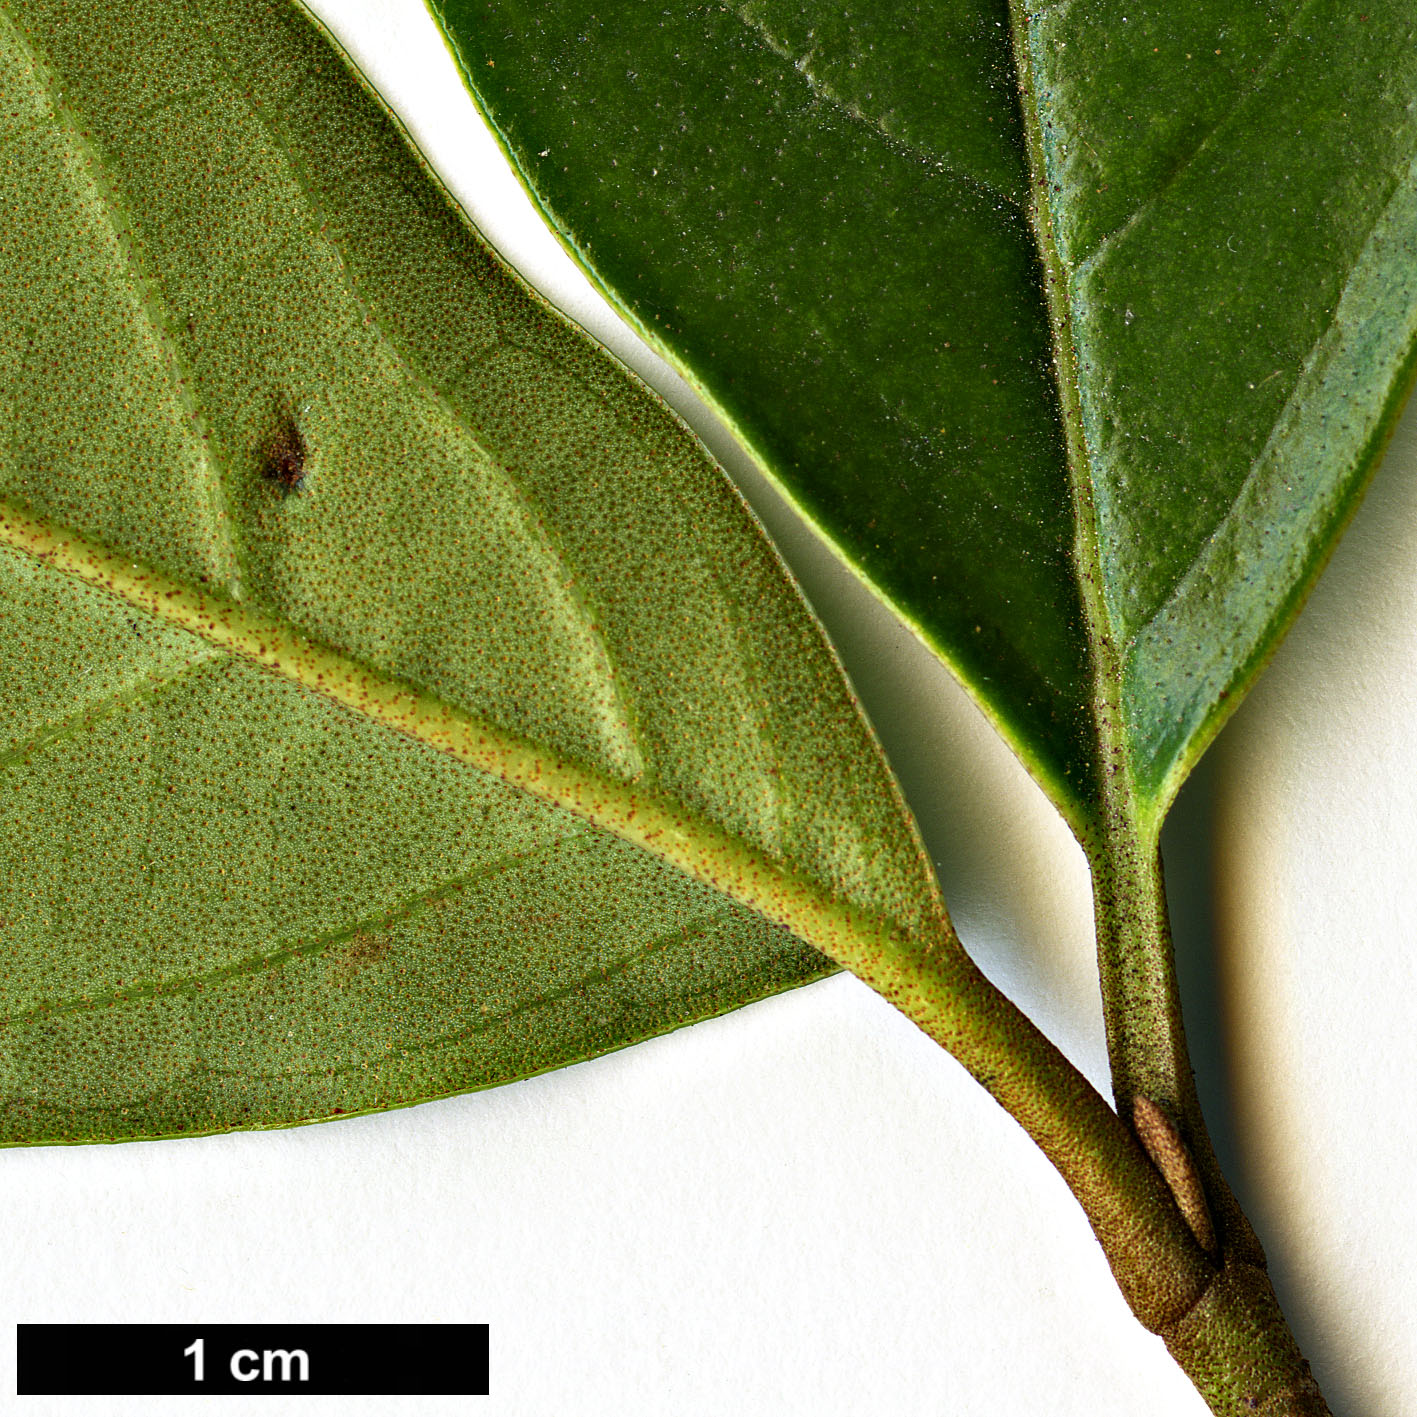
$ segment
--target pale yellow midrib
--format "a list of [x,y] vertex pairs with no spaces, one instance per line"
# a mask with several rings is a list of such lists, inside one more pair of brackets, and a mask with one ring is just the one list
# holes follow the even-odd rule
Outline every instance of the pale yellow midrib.
[[[651,853],[793,933],[841,963],[922,946],[905,927],[862,910],[685,809],[580,764],[302,636],[293,626],[262,610],[198,590],[112,552],[27,511],[0,501],[0,541],[242,659],[258,664],[288,680],[578,816]],[[936,911],[943,934],[954,943],[942,906]]]

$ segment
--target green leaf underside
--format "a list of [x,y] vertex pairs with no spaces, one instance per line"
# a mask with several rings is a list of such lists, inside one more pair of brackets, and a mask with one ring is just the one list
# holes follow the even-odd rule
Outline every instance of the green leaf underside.
[[[431,0],[480,102],[534,194],[577,256],[652,342],[687,371],[846,558],[957,670],[1074,823],[1092,820],[1099,788],[1086,629],[1073,557],[1075,523],[1040,267],[1027,214],[1033,194],[1045,202],[1058,257],[1095,513],[1095,572],[1120,659],[1121,716],[1140,811],[1154,820],[1263,662],[1317,574],[1379,454],[1411,379],[1417,324],[1417,51],[1410,5],[1317,3],[1052,4],[1028,13],[986,0],[874,0],[869,6],[758,0],[667,8],[584,0]],[[1014,54],[1030,67],[1046,189],[1030,194]]]
[[[742,503],[665,408],[525,289],[482,244],[336,50],[303,14],[283,4],[5,4],[0,7],[0,501],[0,1142],[81,1141],[284,1125],[491,1085],[609,1050],[822,975],[833,966],[771,919],[774,889],[907,932],[943,917],[913,827],[825,642]],[[726,886],[740,857],[771,884],[758,894]]]

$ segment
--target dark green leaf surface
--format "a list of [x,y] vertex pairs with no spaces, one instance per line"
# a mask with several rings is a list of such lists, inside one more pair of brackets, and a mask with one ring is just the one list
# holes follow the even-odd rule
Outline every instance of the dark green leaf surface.
[[489,1085],[605,1051],[818,976],[832,967],[780,924],[816,909],[907,931],[944,918],[910,821],[822,636],[738,497],[663,406],[525,289],[474,234],[345,61],[300,11],[255,0],[160,5],[7,0],[0,13],[0,795],[0,1141],[79,1141],[287,1124]]
[[[761,0],[665,7],[583,0],[432,0],[477,95],[530,187],[577,256],[648,337],[692,377],[849,561],[952,663],[1074,822],[1087,826],[1120,750],[1143,818],[1154,821],[1286,626],[1362,489],[1410,380],[1417,324],[1417,43],[1405,1],[1170,5],[1102,0],[1013,9],[987,0],[874,0],[870,5]],[[1092,684],[1098,673],[1120,702],[1121,738],[1096,729]],[[1079,423],[1069,443],[1063,405]]]

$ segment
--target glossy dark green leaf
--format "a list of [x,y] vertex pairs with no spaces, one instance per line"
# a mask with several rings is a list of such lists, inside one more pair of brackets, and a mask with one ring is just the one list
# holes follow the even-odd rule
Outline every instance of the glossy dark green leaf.
[[1027,8],[989,0],[762,0],[671,6],[597,0],[431,0],[481,104],[531,189],[572,250],[648,339],[688,373],[843,555],[953,665],[1073,821],[1087,828],[1114,772],[1131,778],[1139,819],[1153,829],[1178,784],[1267,656],[1323,562],[1380,451],[1411,377],[1417,318],[1417,58],[1412,7],[1403,0],[1186,4],[1085,0]]
[[0,7],[0,1085],[0,1142],[78,1141],[288,1124],[490,1085],[610,1049],[818,976],[832,966],[782,926],[815,913],[910,932],[944,917],[913,828],[824,639],[743,504],[680,424],[640,385],[518,283],[469,226],[344,59],[297,8],[255,0],[179,4],[6,0]]

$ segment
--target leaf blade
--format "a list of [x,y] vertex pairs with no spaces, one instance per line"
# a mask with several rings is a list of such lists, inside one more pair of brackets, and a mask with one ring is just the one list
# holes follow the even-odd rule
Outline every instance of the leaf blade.
[[[726,412],[758,456],[845,556],[952,665],[1082,835],[1096,834],[1100,762],[1113,760],[1090,718],[1089,664],[1106,634],[1084,631],[1076,577],[1040,574],[1068,558],[1078,515],[1096,526],[1101,591],[1121,654],[1115,672],[1138,808],[1153,829],[1191,766],[1243,694],[1312,584],[1375,463],[1410,380],[1414,334],[1404,230],[1370,268],[1368,337],[1383,324],[1386,352],[1366,351],[1364,428],[1314,476],[1304,505],[1268,498],[1261,515],[1286,527],[1290,545],[1261,559],[1262,587],[1232,568],[1227,596],[1193,592],[1184,625],[1166,598],[1189,570],[1193,587],[1211,587],[1226,552],[1205,546],[1257,510],[1236,501],[1259,448],[1226,423],[1241,371],[1302,329],[1320,329],[1386,205],[1410,192],[1417,139],[1408,99],[1416,86],[1402,7],[1388,4],[1359,17],[1332,5],[1232,12],[1222,4],[1172,12],[1111,3],[1036,11],[948,2],[857,10],[751,3],[665,18],[581,6],[542,17],[529,6],[432,0],[469,84],[539,203],[611,298]],[[970,427],[972,404],[932,363],[948,317],[969,306],[979,253],[934,215],[924,174],[910,191],[893,177],[899,147],[959,166],[982,151],[953,94],[972,93],[972,125],[1010,134],[1017,171],[1024,167],[1008,33],[1013,29],[1030,66],[1025,96],[1040,124],[1039,188],[1057,237],[1058,271],[1013,275],[1011,300],[993,297],[995,337],[1006,336],[1029,283],[1039,311],[1048,280],[1061,283],[1069,313],[1052,338],[1041,318],[1028,341],[1034,368],[1047,369],[1062,337],[1079,368],[1085,450],[1079,474],[1091,482],[1096,511],[1079,513],[1067,491],[1056,397],[1047,396],[1053,434],[1012,453],[1042,464],[1006,479],[983,456],[1006,422]],[[825,351],[841,362],[832,387],[799,368],[775,367],[776,343],[808,348],[800,330],[783,331],[774,299],[814,312],[812,288],[840,290],[862,329],[921,317],[913,338]],[[975,459],[905,459],[905,497],[872,459],[900,440],[878,418],[856,442],[846,413],[903,385],[925,411],[914,432],[949,432]],[[881,554],[955,570],[951,532],[1002,577],[958,580],[950,606],[879,571]],[[1190,187],[1208,181],[1229,212],[1186,244],[1175,223],[1157,256],[1141,243],[1147,227],[1188,208]],[[851,165],[819,138],[840,114],[878,134],[876,162]],[[851,507],[823,506],[822,441],[856,464]],[[1254,238],[1239,291],[1256,320],[1243,327],[1222,308],[1236,233]],[[751,73],[731,37],[732,27],[755,30],[792,75]],[[717,361],[731,347],[738,377],[793,412],[745,409]],[[1118,342],[1142,329],[1142,298],[1169,311],[1139,364]],[[1313,232],[1282,207],[1289,182],[1323,220]],[[1287,450],[1273,485],[1308,475],[1308,446]],[[1261,426],[1261,446],[1284,418],[1285,399],[1271,386]],[[1348,391],[1336,374],[1318,393],[1335,422]],[[992,274],[1014,269],[1002,223],[993,234]],[[859,222],[854,238],[832,219],[846,187]],[[1030,663],[1034,689],[994,668],[1012,655]],[[919,533],[948,497],[956,500],[927,551]],[[1024,646],[1034,632],[1066,666],[1042,673],[1046,654]],[[1236,134],[1242,166],[1214,161]],[[794,120],[811,138],[785,157]],[[1167,451],[1204,424],[1188,456]],[[916,243],[911,264],[895,258],[900,242]],[[1327,146],[1318,162],[1307,151],[1316,132]],[[1285,297],[1259,307],[1275,278]],[[726,347],[721,331],[735,316],[741,328]]]
[[[935,648],[965,667],[966,685],[1062,802],[1072,804],[1090,770],[1080,608],[1067,566],[1068,538],[1042,511],[1066,498],[1066,465],[1051,394],[1046,313],[1037,292],[1026,216],[1013,194],[1026,188],[1021,154],[1000,146],[981,179],[970,170],[977,153],[918,151],[852,113],[853,101],[803,70],[787,36],[765,24],[765,36],[724,7],[650,17],[579,6],[541,17],[531,5],[483,7],[434,6],[473,90],[530,190],[577,258],[646,339],[678,366],[849,564]],[[1007,44],[995,35],[973,60],[973,82],[992,96],[997,126],[1017,128],[1016,106],[992,73]],[[998,487],[1008,527],[984,526],[968,500],[977,487]],[[930,289],[943,247],[969,297],[952,305]],[[1029,613],[1005,624],[990,603],[1014,597]],[[869,230],[877,247],[868,263],[857,261],[857,232]],[[917,311],[890,299],[890,280],[920,297]],[[900,480],[922,469],[933,477],[928,498]],[[920,362],[949,401],[923,388],[911,369]],[[825,248],[830,280],[810,260]]]
[[[15,636],[1,700],[10,752],[4,825],[7,1141],[107,1138],[280,1124],[416,1100],[557,1066],[820,975],[828,966],[764,913],[705,883],[726,872],[822,913],[897,930],[944,920],[918,840],[829,650],[740,501],[661,405],[544,309],[477,241],[358,82],[296,11],[215,6],[190,24],[106,6],[81,27],[41,2],[14,9],[0,49],[34,96],[29,119],[9,136],[33,191],[51,193],[47,264],[14,257],[0,284],[8,341],[4,613]],[[410,910],[423,922],[467,915],[442,956],[400,934]],[[543,843],[492,877],[464,837]],[[522,1027],[491,1059],[473,1057],[483,1004]],[[437,757],[406,805],[387,758]],[[495,742],[492,757],[448,766],[448,724],[469,744]],[[341,1037],[356,1028],[366,1051],[350,1079],[336,1080]],[[200,1061],[256,1054],[242,1089]],[[397,1056],[420,1037],[444,1050],[428,1074]],[[394,974],[409,988],[382,999],[366,981]],[[295,447],[301,467],[292,486],[271,471]],[[536,998],[560,1021],[526,1034]],[[65,298],[81,272],[88,305]],[[353,132],[363,162],[340,155]]]
[[[1055,15],[1035,19],[1026,40],[1051,123],[1042,130],[1059,237],[1067,268],[1085,428],[1098,502],[1103,585],[1114,630],[1128,649],[1123,681],[1138,784],[1159,818],[1197,757],[1238,702],[1302,602],[1367,483],[1411,384],[1417,293],[1410,278],[1417,136],[1406,99],[1417,87],[1401,9],[1387,6],[1361,18],[1339,7],[1309,4],[1233,22],[1224,7],[1200,7],[1151,30],[1172,65],[1163,112],[1175,131],[1126,144],[1134,173],[1101,194],[1076,125],[1092,119],[1095,141],[1114,151],[1126,123],[1095,96],[1108,90],[1107,68],[1125,65],[1113,41],[1124,7],[1098,6],[1072,16],[1070,39],[1101,83],[1087,99],[1077,62],[1060,63]],[[1133,495],[1142,447],[1156,469],[1149,476],[1179,489],[1167,500]]]

